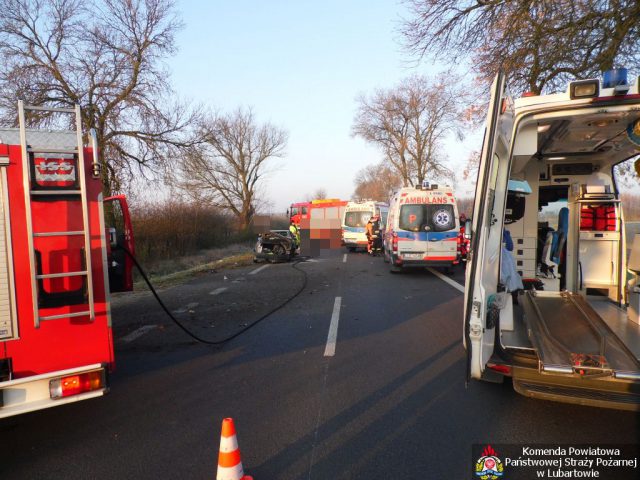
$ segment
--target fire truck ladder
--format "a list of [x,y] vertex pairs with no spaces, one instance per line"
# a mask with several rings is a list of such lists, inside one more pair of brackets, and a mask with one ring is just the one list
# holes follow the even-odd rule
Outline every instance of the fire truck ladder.
[[[95,311],[91,265],[91,256],[90,239],[83,144],[81,113],[79,105],[74,108],[55,108],[35,106],[26,106],[21,99],[18,104],[18,110],[23,166],[23,176],[25,196],[25,206],[27,222],[30,264],[35,327],[39,327],[41,321],[75,317],[88,316],[91,321],[95,320]],[[35,237],[69,237],[72,236],[84,236],[83,258],[84,266],[83,271],[74,271],[43,274],[37,271],[36,256],[34,241]],[[38,293],[38,283],[42,284],[43,280],[66,277],[84,277],[86,281],[87,302],[89,309],[85,311],[72,312],[58,315],[41,316],[40,311]],[[51,148],[39,146],[31,148],[29,141],[25,118],[25,111],[56,113],[75,115],[75,133],[77,141],[77,146],[72,148]],[[82,230],[78,231],[44,232],[34,232],[31,208],[32,199],[37,200],[39,196],[58,196],[80,202],[82,211]],[[65,189],[34,189],[30,156],[37,153],[48,154],[64,154],[77,156],[78,189],[73,190]]]

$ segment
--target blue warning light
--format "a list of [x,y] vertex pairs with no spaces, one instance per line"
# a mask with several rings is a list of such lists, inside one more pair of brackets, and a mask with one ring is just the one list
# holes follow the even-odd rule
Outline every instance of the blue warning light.
[[628,85],[627,77],[628,73],[627,68],[619,67],[621,68],[615,68],[604,72],[603,77],[602,88],[612,88],[618,86]]

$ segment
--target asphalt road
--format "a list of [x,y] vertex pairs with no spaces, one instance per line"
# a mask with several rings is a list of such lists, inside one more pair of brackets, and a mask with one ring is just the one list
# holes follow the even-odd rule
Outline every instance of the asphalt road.
[[[380,258],[334,251],[296,267],[306,272],[309,280],[303,292],[277,312],[222,346],[200,345],[168,322],[147,293],[117,297],[113,306],[118,368],[111,379],[112,393],[101,398],[0,421],[0,479],[215,479],[221,419],[234,417],[245,471],[257,479],[471,479],[472,444],[537,443],[638,443],[639,414],[531,400],[516,394],[508,383],[501,385],[473,382],[465,388],[465,363],[462,345],[462,293],[427,270],[392,275]],[[244,328],[301,288],[304,275],[288,264],[272,265],[256,272],[256,266],[202,275],[185,285],[164,290],[161,295],[180,320],[203,337],[220,340]],[[333,356],[329,335],[332,318],[338,319]],[[462,268],[449,277],[462,284]]]

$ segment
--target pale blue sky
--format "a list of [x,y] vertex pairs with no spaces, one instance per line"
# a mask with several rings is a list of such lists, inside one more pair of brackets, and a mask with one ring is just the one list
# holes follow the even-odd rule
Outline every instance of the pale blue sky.
[[[417,66],[401,47],[398,30],[400,18],[407,13],[403,5],[395,1],[336,0],[314,1],[260,1],[256,0],[208,1],[183,0],[176,5],[186,26],[177,36],[178,54],[168,62],[178,94],[227,112],[240,106],[252,107],[260,121],[269,121],[289,131],[289,140],[286,157],[273,163],[280,168],[268,177],[265,192],[274,212],[284,211],[291,202],[298,201],[319,188],[324,188],[330,197],[350,198],[354,188],[353,180],[358,170],[381,159],[379,151],[350,135],[357,94],[371,92],[378,87],[390,87],[407,75],[435,73],[435,67],[424,62]],[[450,144],[450,156],[462,164],[469,150],[480,148],[477,136],[462,145]]]

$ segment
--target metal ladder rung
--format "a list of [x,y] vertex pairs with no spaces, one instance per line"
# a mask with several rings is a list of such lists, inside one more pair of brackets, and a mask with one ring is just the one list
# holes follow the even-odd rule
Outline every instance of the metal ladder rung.
[[62,278],[78,276],[86,276],[88,272],[86,271],[79,271],[77,272],[70,272],[51,274],[36,275],[36,279],[49,279]]
[[81,190],[32,190],[30,191],[31,195],[81,195]]
[[63,236],[74,236],[83,235],[86,233],[83,231],[66,231],[64,232],[46,232],[34,233],[33,236],[36,237],[42,237]]
[[23,107],[24,110],[33,111],[60,112],[58,113],[75,113],[75,108],[52,107],[33,106],[25,105]]
[[77,154],[77,149],[67,149],[45,148],[47,149],[39,148],[27,148],[27,151],[31,153],[54,154],[66,154],[73,155]]
[[66,318],[85,316],[89,316],[91,315],[91,311],[83,311],[79,312],[75,312],[66,314],[55,315],[45,316],[38,317],[40,321],[48,320],[52,320]]

